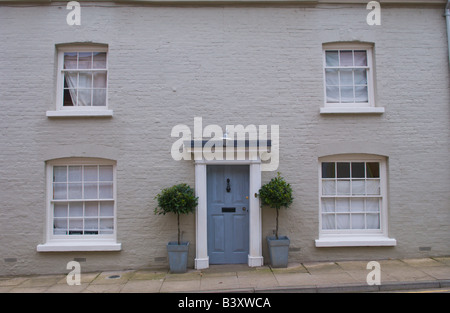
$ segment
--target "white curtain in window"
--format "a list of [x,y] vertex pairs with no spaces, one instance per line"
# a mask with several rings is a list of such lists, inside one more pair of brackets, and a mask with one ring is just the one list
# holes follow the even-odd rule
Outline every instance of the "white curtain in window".
[[69,71],[65,73],[64,77],[66,85],[69,89],[70,95],[74,106],[106,106],[106,72],[79,71],[80,69],[87,70],[94,68],[98,68],[102,69],[106,68],[106,53],[94,53],[94,64],[92,64],[92,52],[78,53],[78,58],[76,52],[64,53],[64,69]]

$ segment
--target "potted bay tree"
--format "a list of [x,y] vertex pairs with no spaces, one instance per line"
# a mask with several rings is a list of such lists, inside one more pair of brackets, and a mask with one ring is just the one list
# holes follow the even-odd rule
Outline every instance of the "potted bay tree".
[[287,208],[293,203],[292,189],[291,187],[278,172],[276,177],[271,179],[271,181],[261,187],[259,191],[259,195],[262,205],[266,205],[272,208],[276,209],[276,223],[275,236],[268,236],[266,239],[268,244],[270,260],[272,267],[287,267],[288,261],[288,254],[290,241],[287,236],[279,236],[278,232],[279,226],[278,220],[279,218],[279,211],[282,207]]
[[167,248],[169,259],[170,271],[174,273],[181,273],[186,272],[189,246],[189,242],[181,242],[180,215],[193,213],[198,203],[198,199],[195,195],[194,190],[189,185],[182,183],[184,184],[178,184],[168,188],[163,189],[155,198],[157,200],[158,206],[155,208],[154,213],[160,215],[162,214],[173,213],[177,215],[178,236],[176,242],[174,241],[167,243]]

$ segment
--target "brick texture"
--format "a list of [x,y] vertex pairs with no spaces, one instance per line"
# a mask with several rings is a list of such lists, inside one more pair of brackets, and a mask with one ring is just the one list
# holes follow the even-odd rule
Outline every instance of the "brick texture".
[[[192,161],[174,161],[169,152],[175,139],[170,137],[172,126],[184,123],[193,129],[194,116],[203,117],[203,125],[280,125],[280,172],[293,186],[295,201],[291,208],[282,211],[280,218],[280,233],[291,237],[291,261],[397,258],[450,255],[449,76],[444,6],[383,6],[380,26],[367,26],[365,5],[164,7],[115,5],[81,3],[81,26],[67,26],[65,6],[51,5],[21,6],[0,6],[0,106],[2,115],[0,141],[0,275],[66,272],[66,262],[83,257],[82,271],[167,266],[165,244],[177,236],[175,216],[154,216],[154,196],[163,188],[183,181],[194,187],[194,166]],[[71,156],[102,157],[117,160],[117,239],[122,245],[121,252],[38,253],[35,246],[45,242],[46,199],[45,162],[52,159]],[[341,154],[343,147],[351,147],[346,152],[373,153],[388,157],[389,236],[397,240],[397,247],[375,248],[315,248],[314,241],[319,236],[318,161],[322,150]],[[115,115],[111,118],[46,118],[46,111],[56,109],[56,44],[73,42],[107,43],[109,47],[108,102]],[[320,115],[319,110],[324,100],[323,83],[322,44],[336,41],[357,41],[374,43],[376,105],[387,109],[382,115]],[[193,266],[195,254],[195,216],[182,216],[183,239],[191,241],[189,266]],[[274,211],[263,208],[263,236],[270,235],[275,227]],[[277,173],[263,172],[263,184]]]

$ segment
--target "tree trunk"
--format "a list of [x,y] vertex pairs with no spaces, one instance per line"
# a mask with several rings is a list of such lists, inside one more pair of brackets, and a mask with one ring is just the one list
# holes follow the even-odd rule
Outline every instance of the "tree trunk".
[[178,245],[182,244],[181,243],[181,239],[180,224],[180,214],[177,214],[178,231]]
[[278,222],[279,212],[279,208],[276,208],[276,231],[275,233],[277,241],[278,239]]

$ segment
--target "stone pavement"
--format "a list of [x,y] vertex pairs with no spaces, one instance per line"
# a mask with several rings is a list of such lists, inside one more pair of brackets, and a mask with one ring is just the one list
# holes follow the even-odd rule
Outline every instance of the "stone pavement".
[[66,274],[55,275],[0,277],[0,293],[80,293],[142,293],[205,292],[367,292],[435,288],[450,289],[450,257],[437,257],[435,258],[378,260],[381,270],[381,284],[369,286],[366,279],[371,270],[366,268],[368,261],[310,262],[298,264],[289,264],[288,268],[277,269],[266,266],[255,268],[250,268],[246,265],[212,265],[209,269],[199,270],[190,269],[187,273],[179,274],[172,274],[166,269],[157,270],[150,269],[89,273],[81,273],[81,285],[69,286],[66,281]]

